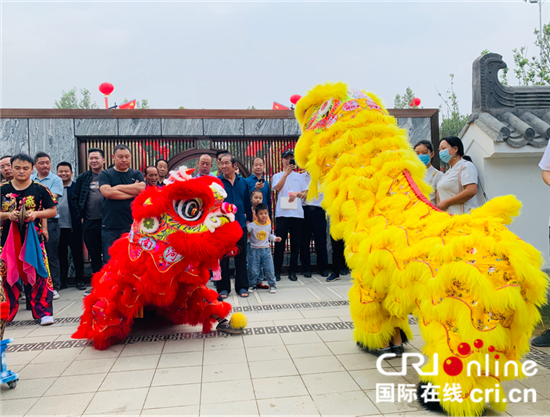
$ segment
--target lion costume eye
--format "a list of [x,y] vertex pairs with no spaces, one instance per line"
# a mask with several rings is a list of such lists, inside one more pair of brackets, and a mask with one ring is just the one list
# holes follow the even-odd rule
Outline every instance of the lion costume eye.
[[174,201],[174,208],[177,214],[183,219],[187,221],[195,221],[199,219],[203,214],[202,205],[202,201],[199,199],[191,199],[189,200],[184,200]]
[[332,100],[326,100],[321,106],[318,111],[318,115],[320,116],[324,116],[328,113],[330,109],[332,104]]
[[159,219],[156,217],[149,217],[141,220],[140,225],[141,230],[145,233],[151,234],[156,232],[159,228],[160,222],[159,224]]

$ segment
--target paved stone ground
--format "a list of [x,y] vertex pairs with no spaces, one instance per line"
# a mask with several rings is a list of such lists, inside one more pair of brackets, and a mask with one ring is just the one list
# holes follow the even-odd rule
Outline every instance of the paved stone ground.
[[[258,291],[245,300],[230,294],[229,300],[236,310],[245,311],[249,320],[248,335],[224,337],[215,332],[203,337],[198,328],[168,325],[158,321],[142,321],[125,343],[98,352],[83,341],[74,341],[69,336],[76,330],[81,309],[82,292],[72,289],[64,290],[55,304],[56,325],[39,327],[22,307],[13,325],[7,327],[6,336],[15,339],[7,356],[8,368],[20,373],[20,382],[15,389],[1,388],[0,415],[64,415],[68,416],[93,415],[180,415],[223,416],[228,415],[395,416],[436,415],[422,410],[415,402],[376,403],[376,383],[416,384],[418,379],[411,372],[405,377],[382,376],[376,369],[374,357],[358,350],[353,342],[347,295],[351,283],[349,275],[329,285],[317,274],[311,280],[301,277],[294,283],[283,277],[276,295]],[[506,384],[505,388],[536,388],[537,403],[508,404],[507,413],[487,412],[491,416],[550,415],[550,349],[536,349],[531,355],[539,364],[537,376]],[[418,325],[411,322],[415,337],[407,351],[418,351],[422,346]],[[389,361],[385,367],[400,369],[400,364]]]

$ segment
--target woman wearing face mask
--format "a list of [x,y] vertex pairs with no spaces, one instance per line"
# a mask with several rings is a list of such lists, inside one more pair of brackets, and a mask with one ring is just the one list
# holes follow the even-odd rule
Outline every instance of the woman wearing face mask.
[[450,164],[451,168],[444,174],[437,186],[437,205],[440,209],[452,214],[458,214],[469,213],[474,208],[478,207],[476,196],[477,192],[478,175],[477,170],[469,157],[464,155],[464,147],[462,141],[457,137],[452,136],[441,139],[439,149],[439,153],[441,161]]
[[437,185],[443,176],[443,173],[433,167],[431,163],[432,159],[434,155],[434,151],[431,142],[425,140],[421,140],[416,144],[414,149],[417,154],[422,162],[426,165],[427,169],[427,173],[424,179],[424,181],[428,183],[432,186],[433,190],[430,194],[429,199],[432,204],[437,205],[436,196],[436,191]]

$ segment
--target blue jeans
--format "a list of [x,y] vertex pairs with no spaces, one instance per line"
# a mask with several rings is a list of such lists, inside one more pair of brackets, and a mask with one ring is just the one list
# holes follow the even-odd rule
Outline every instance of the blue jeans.
[[275,287],[276,285],[273,260],[270,247],[267,248],[251,248],[251,266],[250,270],[251,274],[250,285],[254,287],[262,282],[261,270],[264,270],[268,283],[270,287]]
[[129,233],[131,228],[129,227],[127,228],[102,228],[102,243],[103,259],[103,263],[106,264],[110,259],[109,249],[113,244],[117,240],[125,233]]

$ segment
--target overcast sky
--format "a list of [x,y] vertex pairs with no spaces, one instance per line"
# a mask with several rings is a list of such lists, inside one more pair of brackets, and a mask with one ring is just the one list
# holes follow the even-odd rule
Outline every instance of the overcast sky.
[[[449,88],[449,73],[455,73],[455,87],[463,114],[471,111],[471,64],[484,48],[502,54],[509,67],[513,67],[512,48],[529,46],[530,55],[539,54],[534,42],[533,30],[538,27],[538,5],[515,1],[363,2],[359,3],[283,2],[196,3],[184,2],[1,2],[1,108],[51,108],[63,90],[88,88],[98,105],[105,105],[97,86],[104,81],[111,82],[115,88],[110,100],[120,102],[124,98],[148,99],[151,108],[173,108],[244,109],[251,105],[261,109],[270,109],[274,100],[288,106],[291,94],[303,94],[316,83],[342,80],[353,86],[371,91],[381,96],[387,107],[393,107],[394,96],[410,86],[427,109],[441,105],[436,88],[443,93]],[[548,22],[550,2],[543,6],[543,22]]]

